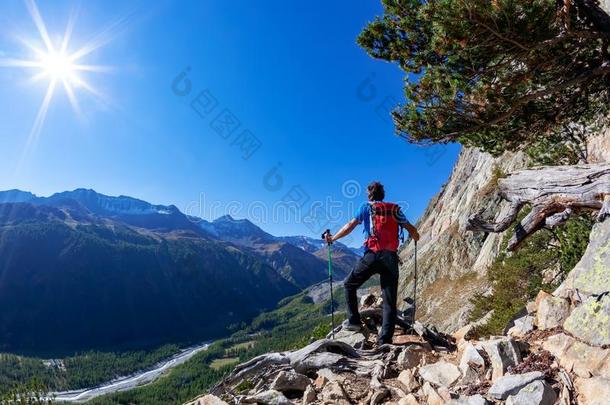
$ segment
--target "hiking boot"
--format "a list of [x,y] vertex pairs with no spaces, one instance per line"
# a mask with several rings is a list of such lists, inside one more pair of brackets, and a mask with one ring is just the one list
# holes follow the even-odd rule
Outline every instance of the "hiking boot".
[[380,346],[384,345],[385,344],[392,344],[392,339],[378,339],[377,341],[377,345]]
[[353,324],[351,323],[347,320],[345,320],[342,324],[342,329],[344,330],[358,332],[362,331],[362,324]]

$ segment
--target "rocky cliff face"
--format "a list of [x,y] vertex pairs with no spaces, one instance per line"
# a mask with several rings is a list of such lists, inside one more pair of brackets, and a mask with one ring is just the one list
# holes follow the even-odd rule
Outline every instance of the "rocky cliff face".
[[[464,148],[449,179],[437,196],[433,198],[418,224],[419,231],[422,237],[418,244],[418,274],[417,291],[418,319],[434,324],[442,331],[453,331],[466,323],[469,299],[475,294],[487,290],[485,271],[497,255],[503,234],[476,234],[464,230],[466,222],[471,214],[483,210],[488,218],[500,215],[507,207],[496,191],[497,180],[504,174],[526,166],[527,158],[521,153],[508,153],[498,158],[474,149]],[[402,248],[400,254],[402,261],[399,295],[402,299],[413,296],[414,246],[412,242]]]

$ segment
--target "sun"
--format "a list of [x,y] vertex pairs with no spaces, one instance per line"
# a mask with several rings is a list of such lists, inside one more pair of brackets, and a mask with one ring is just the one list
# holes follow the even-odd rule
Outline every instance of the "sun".
[[74,79],[77,67],[73,61],[66,55],[60,52],[50,52],[42,56],[40,60],[40,65],[45,75],[54,80],[69,81]]
[[20,68],[32,71],[31,81],[36,82],[42,80],[47,80],[47,88],[27,140],[26,152],[35,141],[41,131],[52,99],[58,88],[63,88],[67,97],[75,112],[79,115],[81,113],[75,89],[83,90],[96,99],[106,105],[105,98],[85,79],[85,73],[105,72],[111,70],[107,66],[87,64],[85,58],[108,42],[111,34],[110,30],[106,30],[96,36],[90,41],[73,51],[70,50],[75,19],[72,15],[62,36],[54,35],[59,41],[52,41],[44,21],[34,0],[24,0],[30,15],[39,35],[38,39],[26,38],[20,38],[21,42],[30,53],[32,57],[24,58],[0,58],[0,67],[15,68]]

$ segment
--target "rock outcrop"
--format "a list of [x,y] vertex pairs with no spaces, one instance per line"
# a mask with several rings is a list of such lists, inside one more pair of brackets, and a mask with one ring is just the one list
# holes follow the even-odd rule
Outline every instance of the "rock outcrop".
[[[469,215],[484,209],[486,217],[500,217],[510,208],[498,195],[496,186],[499,176],[527,166],[527,158],[521,153],[507,153],[498,158],[471,148],[464,148],[461,153],[449,179],[437,196],[433,198],[418,223],[418,228],[422,237],[418,244],[418,319],[435,324],[443,332],[453,332],[465,324],[470,307],[468,303],[471,297],[488,289],[485,276],[487,269],[498,254],[503,234],[491,234],[473,233],[465,230]],[[402,248],[400,255],[402,261],[399,291],[403,298],[411,297],[413,289],[413,258],[414,246],[412,242]]]
[[[596,338],[589,341],[574,337],[561,326],[550,329],[539,329],[535,324],[523,331],[520,337],[500,336],[479,341],[471,339],[467,334],[456,334],[456,339],[435,331],[434,327],[417,323],[411,327],[398,327],[392,344],[375,346],[376,333],[380,326],[378,317],[370,316],[365,318],[369,331],[364,333],[337,330],[344,340],[321,339],[297,351],[264,354],[236,367],[233,373],[210,391],[216,401],[223,401],[228,404],[389,404],[398,405],[421,404],[513,404],[551,405],[556,404],[602,404],[607,398],[610,381],[610,350],[607,345],[595,346]],[[525,317],[540,319],[538,313],[544,306],[544,300],[540,299],[528,306],[532,312]],[[587,304],[570,301],[569,319]],[[600,336],[610,332],[610,322],[596,329]],[[370,314],[376,305],[367,305],[361,312]],[[349,338],[350,334],[364,336],[364,340]],[[608,316],[606,309],[600,309],[600,316]],[[540,293],[542,297],[566,298]],[[585,326],[589,323],[589,318],[582,318]],[[242,391],[239,387],[254,387]],[[352,342],[357,348],[345,342]]]

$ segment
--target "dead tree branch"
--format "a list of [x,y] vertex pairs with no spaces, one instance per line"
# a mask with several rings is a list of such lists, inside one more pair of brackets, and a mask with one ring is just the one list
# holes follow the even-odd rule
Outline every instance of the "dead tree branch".
[[500,180],[498,184],[502,197],[511,203],[510,211],[496,222],[487,222],[481,218],[480,214],[474,215],[469,218],[467,229],[474,231],[491,232],[502,232],[508,229],[515,220],[519,212],[525,204],[531,205],[531,210],[526,217],[516,225],[515,232],[508,245],[508,250],[514,250],[529,236],[543,227],[555,227],[565,222],[574,213],[584,210],[599,210],[598,221],[602,221],[610,215],[610,163],[598,164],[563,166],[550,166],[518,171],[505,178]]

